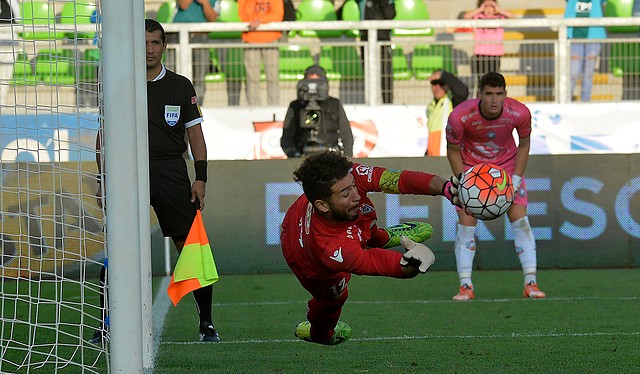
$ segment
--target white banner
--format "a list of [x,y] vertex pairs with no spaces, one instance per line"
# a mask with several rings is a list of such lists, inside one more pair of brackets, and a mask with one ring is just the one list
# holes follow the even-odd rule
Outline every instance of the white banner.
[[[531,154],[621,153],[631,153],[640,152],[640,104],[634,102],[620,103],[532,104],[528,104],[532,117],[533,132]],[[282,123],[287,108],[275,107],[245,108],[203,108],[204,121],[203,128],[208,148],[208,159],[269,159],[286,157],[279,146],[282,132]],[[428,135],[426,127],[426,107],[417,105],[407,106],[383,106],[373,107],[358,105],[345,105],[345,111],[350,121],[355,138],[354,157],[424,157]]]

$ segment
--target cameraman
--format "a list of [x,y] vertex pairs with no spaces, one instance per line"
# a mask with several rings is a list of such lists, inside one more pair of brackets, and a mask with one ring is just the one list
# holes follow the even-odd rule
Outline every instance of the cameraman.
[[325,70],[320,65],[312,65],[305,70],[304,79],[300,80],[297,85],[298,99],[291,102],[289,106],[284,120],[281,146],[287,157],[298,157],[307,154],[328,149],[339,151],[348,157],[353,157],[353,135],[343,107],[339,100],[328,95],[328,81]]

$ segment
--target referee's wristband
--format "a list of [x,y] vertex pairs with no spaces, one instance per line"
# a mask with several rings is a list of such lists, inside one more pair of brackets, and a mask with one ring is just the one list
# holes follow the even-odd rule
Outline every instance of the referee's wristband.
[[207,181],[207,161],[205,160],[198,160],[194,162],[195,176],[195,180],[197,180],[202,181],[206,183]]

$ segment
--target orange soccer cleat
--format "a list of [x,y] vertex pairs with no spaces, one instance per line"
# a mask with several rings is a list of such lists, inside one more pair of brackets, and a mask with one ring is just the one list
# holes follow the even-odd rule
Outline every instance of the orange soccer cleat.
[[457,301],[467,301],[475,298],[475,297],[472,284],[470,287],[469,285],[465,283],[460,288],[459,293],[454,296],[453,296],[452,300]]
[[523,293],[523,297],[528,298],[545,298],[546,294],[542,291],[541,291],[536,283],[532,281],[533,282],[531,282],[525,286]]

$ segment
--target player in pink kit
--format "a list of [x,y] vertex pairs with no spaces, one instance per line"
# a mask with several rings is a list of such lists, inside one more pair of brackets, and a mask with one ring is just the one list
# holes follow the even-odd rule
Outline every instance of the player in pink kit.
[[[479,81],[479,98],[468,100],[456,107],[450,115],[446,131],[447,141],[447,156],[454,175],[458,175],[478,163],[490,163],[500,166],[510,173],[516,193],[513,204],[507,213],[514,232],[514,243],[524,274],[524,297],[533,298],[543,298],[547,295],[538,288],[536,276],[537,265],[535,240],[526,214],[527,202],[527,193],[525,181],[523,177],[529,157],[531,125],[531,114],[525,105],[507,96],[505,79],[500,73],[488,72]],[[465,301],[475,298],[471,275],[476,246],[474,237],[477,220],[458,208],[459,220],[454,248],[460,284],[459,292],[452,300]],[[517,147],[513,135],[514,128],[518,134],[519,140]]]
[[[287,211],[282,226],[281,242],[283,253],[287,263],[302,285],[312,296],[308,303],[307,320],[297,325],[295,335],[303,340],[328,345],[335,345],[345,341],[351,336],[351,328],[339,319],[344,304],[348,296],[348,283],[352,274],[384,276],[398,278],[412,278],[421,273],[425,273],[436,259],[428,247],[415,241],[425,241],[431,234],[431,226],[427,224],[403,226],[386,229],[378,229],[376,209],[366,193],[373,192],[425,195],[443,195],[450,201],[458,203],[457,191],[458,181],[453,177],[448,181],[436,175],[404,170],[394,170],[354,163],[339,153],[330,150],[307,157],[294,173],[294,179],[302,184],[304,194],[297,199]],[[408,251],[403,254],[394,250],[386,249],[400,244]]]

